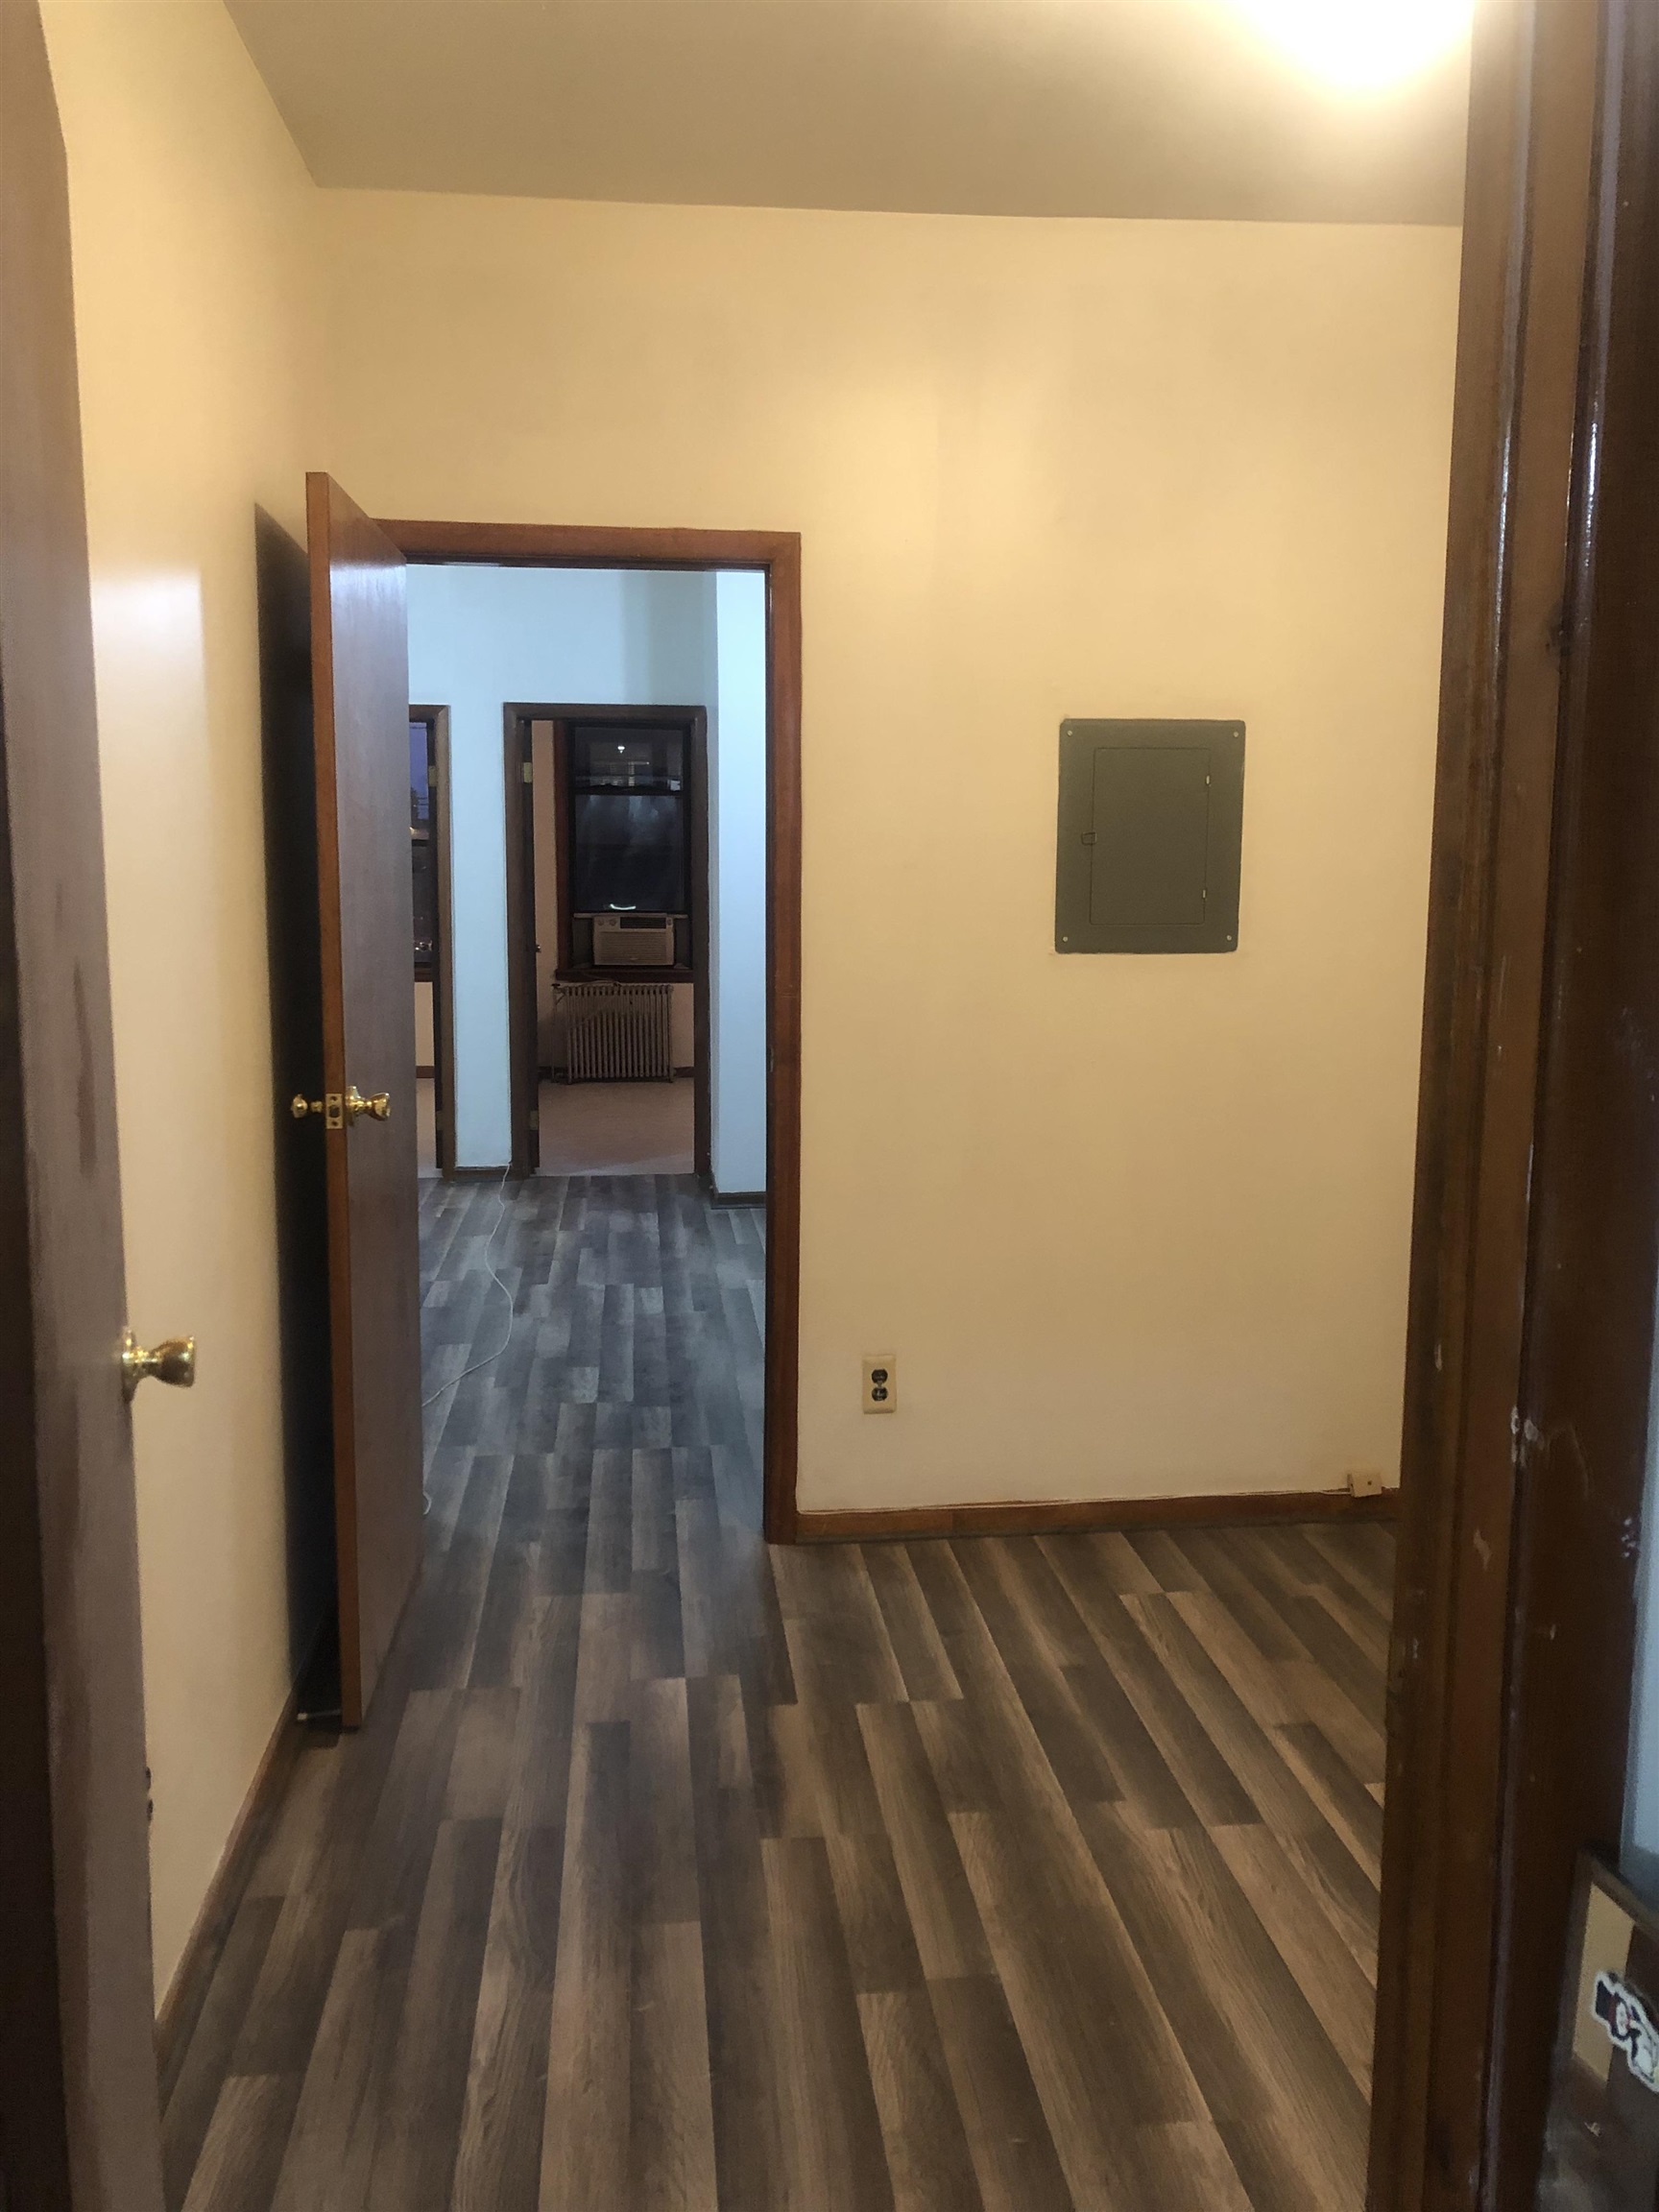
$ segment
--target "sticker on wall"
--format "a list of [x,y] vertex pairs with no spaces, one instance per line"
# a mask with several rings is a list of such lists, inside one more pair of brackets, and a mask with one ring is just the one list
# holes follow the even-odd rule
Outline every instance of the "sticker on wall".
[[1537,2201],[1541,2212],[1649,2212],[1659,2200],[1659,1919],[1629,1887],[1588,1854],[1581,1856],[1570,1931],[1561,2021],[1546,2140],[1545,2169]]

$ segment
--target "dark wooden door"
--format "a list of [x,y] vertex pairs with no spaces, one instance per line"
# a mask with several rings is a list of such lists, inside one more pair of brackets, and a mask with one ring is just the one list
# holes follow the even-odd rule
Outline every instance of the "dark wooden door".
[[409,818],[407,660],[402,555],[325,474],[307,476],[323,1016],[322,1092],[306,1123],[325,1152],[342,1715],[347,1726],[361,1722],[421,1559],[422,1517],[414,1008],[410,974],[413,917]]
[[32,2212],[159,2212],[160,2191],[133,1470],[119,1357],[125,1303],[91,640],[65,167],[39,18],[32,0],[0,4],[0,2202]]

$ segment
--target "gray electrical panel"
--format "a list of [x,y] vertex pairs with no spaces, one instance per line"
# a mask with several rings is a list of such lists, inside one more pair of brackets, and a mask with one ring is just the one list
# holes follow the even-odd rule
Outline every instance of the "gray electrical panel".
[[1226,952],[1238,944],[1245,726],[1238,721],[1069,720],[1061,725],[1055,949],[1062,952]]

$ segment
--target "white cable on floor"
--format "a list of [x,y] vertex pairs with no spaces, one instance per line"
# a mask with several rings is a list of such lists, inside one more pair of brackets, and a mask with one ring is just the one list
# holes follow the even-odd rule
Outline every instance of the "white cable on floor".
[[[498,1190],[498,1214],[485,1247],[485,1261],[492,1280],[507,1298],[509,1308],[506,1333],[500,1344],[488,1356],[474,1362],[421,1402],[422,1412],[447,1392],[456,1388],[470,1376],[481,1371],[501,1358],[510,1345],[517,1317],[516,1297],[501,1277],[491,1259],[491,1253],[507,1214],[505,1185],[511,1173],[511,1166],[503,1170]],[[423,1484],[424,1509],[429,1512],[431,1503],[430,1490]]]

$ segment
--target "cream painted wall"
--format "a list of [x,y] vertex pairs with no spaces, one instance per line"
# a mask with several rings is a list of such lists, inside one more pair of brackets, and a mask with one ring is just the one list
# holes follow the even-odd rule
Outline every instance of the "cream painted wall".
[[[1335,1486],[1350,1466],[1396,1475],[1458,245],[1448,230],[837,215],[326,193],[328,465],[373,512],[800,529],[805,567],[805,1023],[801,1503],[813,1506]],[[1218,958],[1059,958],[1051,948],[1057,723],[1066,715],[1241,715],[1249,726],[1240,950]],[[858,1415],[860,1354],[897,1352],[902,1411],[885,1422]]]
[[48,0],[44,14],[69,158],[105,808],[119,1118],[131,1316],[140,1334],[197,1332],[201,1381],[190,1395],[147,1387],[135,1403],[146,1702],[155,1805],[152,1860],[156,1991],[165,1990],[291,1683],[274,1247],[273,1112],[267,984],[253,531],[255,502],[301,533],[312,329],[309,210],[316,195],[228,19],[217,5]]

